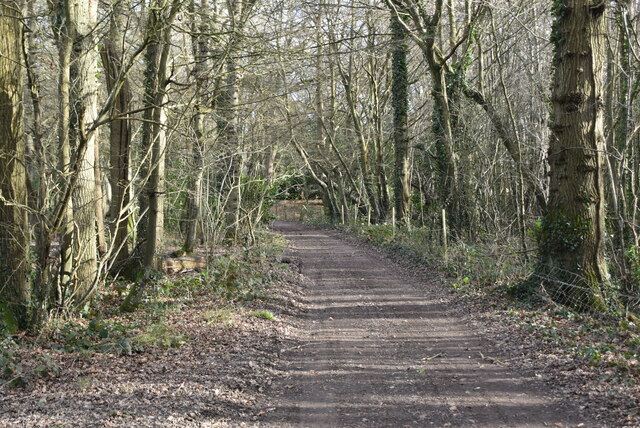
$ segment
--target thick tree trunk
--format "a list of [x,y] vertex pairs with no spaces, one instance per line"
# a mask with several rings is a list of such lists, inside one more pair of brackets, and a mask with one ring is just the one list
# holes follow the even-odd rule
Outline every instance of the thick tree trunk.
[[[35,238],[35,258],[32,291],[32,313],[29,327],[36,330],[45,319],[52,299],[52,281],[48,276],[50,269],[49,249],[51,244],[49,226],[45,220],[47,203],[49,199],[50,189],[50,181],[48,168],[49,162],[49,153],[44,144],[44,129],[42,119],[42,113],[43,105],[40,94],[41,84],[36,73],[38,42],[39,38],[37,32],[31,31],[24,35],[25,55],[25,65],[29,90],[33,111],[32,123],[33,147],[28,160],[32,173],[29,180],[32,186],[31,201],[31,206],[34,211],[36,221],[33,226]],[[33,1],[28,1],[24,4],[27,27],[34,28],[37,20]]]
[[21,36],[22,30],[20,7],[17,1],[5,1],[0,4],[0,79],[0,306],[1,313],[4,300],[21,329],[28,327],[30,307],[30,284],[28,280],[29,264],[29,229],[27,213],[27,180],[25,164],[25,152],[22,97],[23,93]]
[[[66,187],[70,187],[71,163],[70,133],[71,113],[71,78],[70,73],[72,57],[73,39],[69,26],[64,24],[69,20],[65,17],[70,14],[68,5],[60,0],[53,12],[60,15],[60,21],[55,23],[61,25],[56,28],[59,57],[59,70],[58,93],[60,99],[59,104],[58,140],[59,156],[59,167],[61,178]],[[73,211],[72,198],[61,199],[62,206],[62,218],[60,246],[60,263],[58,285],[56,292],[56,298],[58,306],[64,306],[65,290],[70,287],[72,273],[74,269],[73,260]]]
[[204,164],[203,159],[205,148],[205,118],[202,110],[206,104],[205,92],[207,83],[208,59],[210,52],[209,36],[210,28],[207,22],[209,9],[208,0],[201,0],[199,7],[196,11],[195,0],[191,0],[190,9],[192,22],[191,26],[192,36],[191,34],[192,52],[194,63],[194,75],[196,86],[195,102],[193,120],[192,170],[187,195],[187,231],[183,250],[187,253],[192,253],[195,247],[197,226],[201,216],[200,212],[204,171]]
[[131,180],[129,174],[131,138],[132,138],[129,112],[131,108],[131,91],[129,79],[122,68],[124,52],[122,40],[125,36],[123,32],[126,24],[122,0],[112,0],[112,14],[108,36],[104,41],[101,55],[106,77],[107,89],[114,97],[112,116],[117,118],[110,123],[110,180],[112,195],[109,213],[114,238],[111,244],[115,266],[121,269],[123,262],[129,258],[128,237],[128,220],[130,213],[130,192]]
[[609,279],[604,253],[605,225],[604,166],[605,142],[603,132],[603,82],[605,54],[605,1],[568,0],[557,4],[555,8],[556,20],[553,33],[555,73],[553,87],[552,136],[549,149],[550,179],[549,200],[540,240],[540,274],[545,280],[545,286],[555,300],[585,310],[604,310],[609,295],[606,286]]
[[395,157],[394,180],[394,196],[397,220],[409,223],[410,195],[409,133],[408,126],[408,93],[409,83],[407,59],[408,53],[408,47],[407,43],[408,37],[406,29],[398,20],[398,16],[392,12],[391,27],[393,43],[392,62],[392,106],[394,111],[393,118],[394,128],[393,132]]
[[167,93],[169,56],[171,51],[171,25],[179,9],[181,1],[175,0],[170,4],[156,0],[150,10],[147,25],[147,33],[149,41],[145,58],[146,62],[145,81],[145,123],[143,129],[143,147],[151,156],[148,169],[150,175],[140,199],[144,217],[140,223],[139,236],[142,242],[138,243],[138,251],[137,255],[140,259],[140,265],[133,268],[135,277],[139,280],[134,284],[122,305],[123,310],[130,311],[136,308],[144,294],[147,286],[161,270],[162,256],[164,249],[164,204],[166,195],[165,168],[167,140],[166,130],[167,120],[167,111],[166,106],[168,99]]
[[430,51],[426,53],[431,74],[433,87],[432,92],[434,102],[433,121],[433,131],[435,135],[436,160],[439,182],[437,188],[440,201],[443,207],[449,211],[449,216],[452,228],[459,229],[460,227],[457,208],[455,204],[460,202],[458,198],[457,185],[458,180],[457,171],[453,148],[453,133],[452,118],[447,90],[446,72],[442,60],[432,45]]
[[167,142],[166,129],[167,117],[166,104],[168,99],[166,91],[167,87],[169,58],[171,47],[171,24],[177,12],[177,0],[176,0],[169,11],[161,9],[154,11],[153,23],[149,28],[157,38],[149,47],[150,51],[147,59],[148,75],[153,75],[148,99],[151,103],[149,107],[152,114],[149,139],[148,143],[151,148],[151,160],[150,177],[146,187],[146,196],[148,200],[147,226],[145,239],[145,247],[143,259],[143,268],[145,272],[153,271],[161,269],[161,258],[164,245],[164,206],[166,189],[165,178],[166,146]]
[[69,26],[74,35],[73,51],[75,56],[71,67],[73,115],[72,119],[75,148],[79,150],[77,156],[82,156],[79,160],[78,180],[73,193],[73,209],[75,233],[74,250],[75,275],[73,282],[72,305],[78,308],[89,300],[94,291],[98,275],[97,268],[96,224],[95,213],[96,195],[94,165],[95,157],[95,132],[88,133],[88,128],[97,117],[97,62],[98,56],[94,34],[97,21],[98,0],[86,0],[82,2],[74,2],[67,0],[70,4]]
[[[145,271],[157,271],[161,269],[162,250],[164,252],[164,205],[166,193],[165,172],[167,138],[166,133],[167,115],[165,105],[168,98],[163,88],[156,99],[159,107],[155,109],[153,129],[154,140],[152,150],[152,169],[148,187],[149,204],[147,233],[143,264]],[[164,70],[166,70],[166,61],[165,61]]]
[[[59,50],[60,68],[59,85],[60,107],[59,130],[60,168],[66,190],[60,201],[60,212],[62,236],[61,241],[58,304],[64,308],[78,308],[86,303],[94,292],[98,280],[95,211],[96,194],[94,170],[95,150],[95,133],[87,130],[96,118],[97,112],[96,52],[94,34],[97,18],[97,0],[78,2],[70,0],[60,0],[51,3],[56,19],[54,26]],[[70,157],[73,149],[75,158]]]

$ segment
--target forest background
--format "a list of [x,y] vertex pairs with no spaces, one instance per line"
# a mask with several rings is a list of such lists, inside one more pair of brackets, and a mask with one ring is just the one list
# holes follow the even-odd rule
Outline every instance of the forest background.
[[50,319],[87,315],[98,297],[118,291],[121,311],[134,311],[163,278],[163,261],[170,249],[179,256],[201,251],[211,264],[223,244],[255,247],[278,199],[322,199],[325,218],[453,275],[455,288],[497,289],[520,297],[540,299],[611,323],[624,330],[635,329],[640,295],[639,205],[640,158],[638,1],[475,1],[471,0],[298,2],[285,0],[215,0],[6,1],[0,7],[0,309],[3,331],[40,330]]

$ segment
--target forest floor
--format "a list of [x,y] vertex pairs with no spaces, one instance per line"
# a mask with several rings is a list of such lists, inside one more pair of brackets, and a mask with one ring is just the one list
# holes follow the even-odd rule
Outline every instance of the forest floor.
[[35,344],[22,359],[35,375],[21,388],[0,384],[0,427],[68,426],[99,427],[175,426],[350,427],[406,426],[427,427],[581,427],[640,426],[630,411],[629,389],[623,394],[597,393],[599,377],[579,364],[477,304],[459,297],[441,286],[430,273],[401,266],[373,248],[336,232],[318,229],[296,223],[276,222],[273,228],[290,242],[285,257],[270,264],[273,283],[265,296],[226,308],[219,300],[195,294],[169,312],[163,312],[163,324],[171,334],[163,336],[164,346],[152,346],[138,352],[63,352]]

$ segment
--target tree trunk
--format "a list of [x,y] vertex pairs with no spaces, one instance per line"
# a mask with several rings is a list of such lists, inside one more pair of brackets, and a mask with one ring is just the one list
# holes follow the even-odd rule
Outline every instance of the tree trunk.
[[[46,209],[50,194],[49,159],[49,153],[44,144],[44,131],[42,119],[42,110],[43,106],[40,93],[41,85],[35,70],[38,36],[33,30],[24,35],[25,52],[25,65],[33,114],[32,124],[33,148],[28,161],[33,173],[29,180],[32,186],[31,203],[36,221],[33,226],[35,238],[35,258],[32,291],[32,311],[30,323],[30,328],[36,330],[46,318],[52,299],[52,282],[48,275],[50,271],[49,251],[51,246],[49,230],[45,217],[48,213]],[[34,8],[34,1],[28,1],[24,3],[25,10],[24,14],[27,18],[26,25],[31,28],[35,28],[37,17]]]
[[151,126],[148,144],[151,148],[151,171],[149,180],[146,187],[146,195],[148,199],[148,220],[143,265],[145,272],[159,270],[164,243],[164,205],[166,188],[165,183],[165,156],[167,140],[166,133],[167,113],[166,106],[167,102],[168,66],[171,47],[171,24],[178,8],[178,0],[174,0],[171,10],[167,12],[166,8],[159,7],[152,11],[150,30],[156,38],[149,47],[150,51],[147,60],[148,75],[152,75],[151,84],[153,93],[149,93],[151,116]]
[[193,120],[192,168],[193,173],[190,178],[187,196],[187,232],[183,250],[187,253],[193,252],[195,246],[197,226],[201,216],[200,211],[204,170],[203,158],[205,149],[205,125],[203,109],[206,104],[205,92],[207,83],[208,59],[210,52],[209,35],[210,29],[207,23],[209,6],[207,0],[201,0],[198,11],[196,11],[195,0],[191,0],[190,6],[191,12],[191,34],[192,52],[194,63],[194,75],[196,86],[195,102]]
[[97,116],[97,53],[94,33],[97,22],[98,0],[87,0],[80,2],[68,0],[69,4],[69,26],[74,35],[73,50],[74,54],[71,69],[71,90],[73,110],[72,118],[74,143],[79,158],[78,180],[73,193],[73,217],[76,236],[74,240],[74,265],[73,291],[71,304],[78,308],[89,300],[94,291],[97,279],[97,254],[95,209],[96,197],[94,168],[95,154],[95,132],[88,133],[88,129]]
[[102,187],[102,170],[100,162],[100,142],[97,138],[95,141],[94,158],[94,164],[95,209],[96,229],[97,249],[98,253],[102,258],[107,252],[107,248],[105,224],[105,196]]
[[136,271],[133,276],[139,279],[133,286],[122,305],[122,310],[131,311],[137,307],[149,282],[160,272],[164,247],[164,204],[166,195],[165,168],[167,138],[166,134],[167,116],[166,106],[168,99],[167,93],[169,56],[171,49],[171,25],[179,9],[181,1],[175,0],[169,5],[159,0],[154,0],[153,7],[149,8],[147,31],[149,42],[145,58],[146,62],[145,81],[145,123],[143,129],[143,147],[150,152],[149,176],[141,200],[146,218],[141,221],[140,236],[142,242],[138,244],[138,255],[141,259],[141,264],[134,269]]
[[463,90],[464,95],[485,110],[490,121],[496,133],[502,142],[509,155],[516,165],[520,165],[523,177],[527,185],[533,192],[535,196],[537,204],[542,212],[545,210],[547,201],[542,184],[537,176],[528,166],[524,165],[521,152],[520,147],[509,128],[501,116],[500,116],[491,102],[485,98],[481,91],[477,91],[465,86]]
[[[372,219],[376,222],[382,222],[386,220],[388,210],[390,206],[385,165],[383,145],[384,137],[384,120],[383,118],[385,105],[384,98],[384,93],[381,89],[381,83],[378,76],[378,62],[377,58],[373,56],[369,56],[367,63],[367,73],[369,77],[371,92],[371,107],[373,138],[373,149],[375,161],[374,176],[378,214],[376,219]],[[367,47],[371,49],[376,48],[375,40],[372,35]],[[371,27],[370,32],[376,34],[376,29]]]
[[[96,195],[94,170],[95,150],[95,132],[89,131],[90,125],[97,117],[96,47],[94,33],[97,22],[97,0],[78,2],[70,0],[62,0],[50,3],[56,18],[54,25],[59,50],[60,68],[59,86],[60,106],[59,138],[61,173],[66,189],[59,203],[62,221],[60,280],[58,291],[58,303],[61,307],[78,309],[91,298],[98,280],[95,210]],[[72,148],[76,156],[72,159]]]
[[[56,38],[58,46],[59,70],[58,92],[59,100],[58,144],[59,152],[59,169],[61,178],[66,188],[70,188],[71,162],[70,133],[71,113],[71,78],[70,74],[73,44],[73,35],[69,26],[67,17],[70,13],[69,6],[63,0],[59,0],[55,5],[57,9],[52,11],[59,19],[55,23]],[[64,198],[59,202],[63,204],[61,213],[62,217],[60,245],[60,263],[58,285],[56,292],[56,303],[60,306],[65,305],[66,290],[71,286],[71,277],[74,269],[73,260],[73,212],[72,197]]]
[[[28,204],[22,100],[23,92],[22,69],[22,31],[20,7],[17,1],[5,1],[0,4],[0,77],[0,305],[5,302],[20,328],[28,328],[30,303],[30,285],[28,279],[28,273],[30,269],[28,256],[29,246]],[[0,321],[7,321],[0,317]]]
[[226,69],[227,75],[225,93],[222,98],[223,102],[221,112],[222,120],[219,124],[219,132],[226,150],[229,164],[227,169],[228,173],[227,185],[228,198],[225,206],[227,231],[226,238],[236,243],[240,235],[240,213],[242,193],[241,171],[242,155],[238,133],[239,76],[238,66],[232,52],[227,59]]
[[[33,110],[31,129],[33,145],[30,151],[27,146],[28,179],[31,186],[30,205],[36,213],[41,214],[48,195],[47,176],[47,152],[43,144],[42,105],[40,91],[41,85],[35,72],[36,57],[38,37],[33,30],[24,34],[25,64],[29,94]],[[34,5],[34,1],[28,1],[23,4],[24,10],[23,14],[26,18],[26,25],[31,28],[37,26]],[[47,233],[39,230],[36,234],[37,247],[40,248],[40,241]],[[38,222],[37,228],[41,229],[42,222]]]
[[437,188],[440,201],[443,207],[449,211],[448,215],[453,229],[458,230],[460,226],[456,208],[454,204],[458,203],[457,181],[457,171],[453,148],[453,135],[452,118],[447,91],[446,73],[442,60],[432,45],[430,52],[426,53],[431,74],[433,87],[432,92],[434,102],[433,121],[433,130],[435,138],[436,156],[436,163],[439,181]]
[[124,73],[123,67],[123,46],[124,30],[126,23],[122,0],[112,0],[111,21],[108,35],[105,39],[101,51],[102,61],[105,71],[107,87],[114,99],[111,115],[115,118],[110,124],[110,180],[112,195],[109,211],[109,218],[112,225],[111,230],[114,237],[111,246],[115,266],[121,268],[123,263],[129,258],[128,237],[128,220],[130,213],[130,192],[131,180],[129,174],[131,137],[132,139],[129,112],[131,108],[131,89],[129,79]]
[[569,0],[555,5],[554,11],[556,19],[553,30],[555,72],[553,86],[552,134],[548,156],[550,168],[549,201],[540,236],[540,259],[539,272],[547,289],[555,300],[583,310],[605,310],[607,299],[612,298],[607,289],[609,278],[604,253],[605,225],[604,168],[605,143],[604,139],[603,76],[605,57],[605,1],[595,2],[588,0]]
[[394,129],[393,133],[395,153],[394,184],[394,195],[397,220],[409,223],[410,184],[409,145],[408,114],[408,90],[409,86],[408,75],[408,48],[407,41],[408,37],[406,29],[399,21],[399,17],[392,12],[391,27],[393,44],[392,61],[392,100]]
[[227,78],[226,83],[226,90],[221,100],[223,101],[220,109],[221,121],[217,124],[223,143],[226,147],[229,164],[227,169],[229,178],[227,189],[228,195],[225,207],[227,228],[226,238],[233,242],[238,242],[239,238],[244,235],[243,231],[247,225],[247,221],[243,220],[242,209],[243,170],[246,160],[246,155],[242,146],[242,139],[239,135],[239,106],[241,70],[238,63],[238,48],[243,39],[244,27],[256,0],[228,0],[227,4],[230,22],[229,27],[230,37],[226,65]]

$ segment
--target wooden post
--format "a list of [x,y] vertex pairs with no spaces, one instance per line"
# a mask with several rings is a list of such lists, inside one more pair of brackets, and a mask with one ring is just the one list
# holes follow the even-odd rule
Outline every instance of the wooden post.
[[446,216],[446,210],[442,208],[442,241],[444,252],[445,259],[447,257],[448,249],[448,236]]
[[302,203],[300,211],[299,219],[302,223],[306,217],[307,211],[308,211],[306,203]]
[[393,207],[392,210],[392,225],[393,235],[395,235],[396,225],[396,214],[395,207]]
[[371,226],[371,210],[370,207],[367,211],[367,225]]

